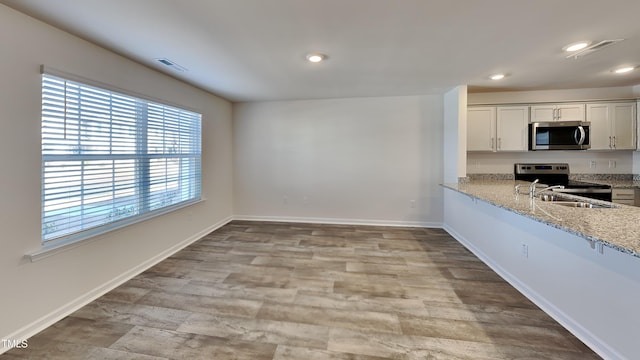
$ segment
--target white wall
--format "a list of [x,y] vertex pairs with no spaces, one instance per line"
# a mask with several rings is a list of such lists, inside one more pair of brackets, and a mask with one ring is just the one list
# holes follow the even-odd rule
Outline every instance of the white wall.
[[467,86],[459,86],[447,92],[444,96],[444,181],[447,183],[457,183],[460,178],[467,176],[466,160],[467,146]]
[[[555,162],[568,163],[572,174],[633,174],[633,151],[588,151],[546,151],[493,153],[471,152],[467,153],[467,172],[470,174],[513,174],[513,167],[514,163],[525,162],[539,163],[540,162]],[[595,167],[591,167],[591,161],[595,161]]]
[[[634,158],[640,158],[631,151],[553,151],[498,153],[482,153],[472,152],[467,154],[467,173],[472,174],[488,174],[495,173],[504,174],[513,174],[513,164],[520,162],[564,162],[569,163],[571,172],[577,174],[630,174],[637,173],[638,165],[634,166]],[[632,99],[638,96],[638,86],[634,87],[624,87],[554,90],[484,93],[468,93],[468,105],[483,104],[494,104],[552,102],[627,99]],[[596,161],[595,167],[591,167],[591,161]],[[639,164],[640,160],[635,160]]]
[[636,87],[627,86],[629,87],[618,87],[600,88],[578,89],[547,90],[529,91],[498,92],[488,93],[472,93],[468,94],[468,105],[487,104],[524,103],[578,101],[601,100],[630,99],[637,98],[640,92]]
[[[3,50],[0,59],[0,181],[0,273],[2,277],[2,295],[0,299],[0,339],[27,336],[95,296],[166,255],[172,248],[232,216],[231,103],[166,76],[0,5],[0,46]],[[101,236],[97,240],[33,263],[23,256],[40,248],[40,197],[41,179],[40,142],[40,78],[39,69],[40,64],[194,109],[203,113],[203,192],[205,202]]]
[[442,191],[438,185],[442,180],[443,156],[442,149],[443,119],[443,100],[441,96],[408,96],[398,97],[341,99],[250,103],[234,104],[234,176],[236,180],[234,191],[235,214],[247,218],[361,223],[423,225],[440,225],[442,220]]

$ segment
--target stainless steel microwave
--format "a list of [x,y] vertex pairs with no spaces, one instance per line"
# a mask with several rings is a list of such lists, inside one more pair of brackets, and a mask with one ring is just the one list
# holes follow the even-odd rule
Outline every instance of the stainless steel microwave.
[[571,121],[565,122],[536,122],[529,124],[529,150],[584,150],[590,148],[590,122]]

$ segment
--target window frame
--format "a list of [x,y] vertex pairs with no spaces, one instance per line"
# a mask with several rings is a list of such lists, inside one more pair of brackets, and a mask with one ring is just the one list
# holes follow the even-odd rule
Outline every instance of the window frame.
[[[82,242],[108,232],[178,210],[202,201],[202,114],[192,109],[129,91],[43,66],[41,68],[40,94],[41,93],[40,123],[43,134],[41,138],[41,242],[42,250],[36,254]],[[111,166],[115,169],[116,159],[132,161],[135,174],[135,202],[147,202],[142,210],[118,219],[103,222],[98,225],[54,237],[46,238],[45,219],[45,191],[45,163],[55,158],[63,160],[67,158],[74,162],[82,162],[76,166],[85,167],[83,158],[92,159],[92,154],[64,155],[45,155],[44,124],[44,81],[46,75],[60,80],[67,81],[107,92],[112,96],[116,95],[135,99],[136,107],[143,103],[146,108],[145,113],[135,115],[135,154],[113,154],[111,149],[108,154],[101,154],[95,158],[113,162]],[[153,120],[148,113],[152,107],[163,111],[172,110],[179,110],[180,114],[194,115],[195,119],[188,131],[189,136],[195,136],[187,153],[180,152],[169,155],[164,148],[157,154],[151,154],[147,145],[149,129]],[[148,202],[153,196],[150,181],[152,159],[158,159],[168,162],[173,158],[178,164],[178,174],[182,174],[183,165],[187,168],[188,176],[177,176],[179,199],[183,196],[182,181],[187,181],[189,188],[187,198],[167,205],[162,201],[159,208],[152,209]],[[170,177],[166,168],[164,178],[159,184],[167,187]],[[110,128],[108,134],[109,139],[113,138],[114,130]],[[161,128],[163,132],[168,125],[164,124],[165,117],[162,115],[163,124]],[[111,186],[115,188],[119,183],[112,180]],[[109,107],[109,114],[113,113],[113,108]],[[112,202],[116,200],[116,195],[112,195]],[[110,115],[109,125],[113,121]],[[140,149],[142,140],[144,149]],[[170,192],[166,188],[163,194]],[[183,134],[178,130],[178,137]],[[182,164],[185,159],[189,164]],[[141,180],[140,176],[148,176]],[[80,123],[81,116],[77,116]],[[144,195],[140,197],[141,190]]]

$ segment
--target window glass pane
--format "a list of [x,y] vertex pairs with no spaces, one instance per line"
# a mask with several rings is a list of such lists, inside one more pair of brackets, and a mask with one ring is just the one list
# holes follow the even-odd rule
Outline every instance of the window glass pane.
[[42,214],[42,237],[44,243],[73,240],[108,230],[123,222],[145,217],[165,208],[199,199],[201,190],[200,159],[200,129],[201,115],[180,109],[44,74],[42,81],[42,159],[43,163]]

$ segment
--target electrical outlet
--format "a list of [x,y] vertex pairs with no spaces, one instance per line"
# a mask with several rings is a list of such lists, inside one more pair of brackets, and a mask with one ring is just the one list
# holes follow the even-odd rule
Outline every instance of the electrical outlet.
[[524,258],[528,258],[528,245],[526,244],[521,244],[521,253]]
[[589,167],[592,169],[596,168],[597,163],[595,162],[597,161],[591,160],[589,163]]
[[288,204],[289,198],[288,200],[288,196],[284,195],[286,196],[283,196],[283,204]]
[[416,202],[415,200],[410,200],[410,208],[415,208]]
[[616,166],[616,161],[614,160],[609,160],[609,168],[615,168]]

